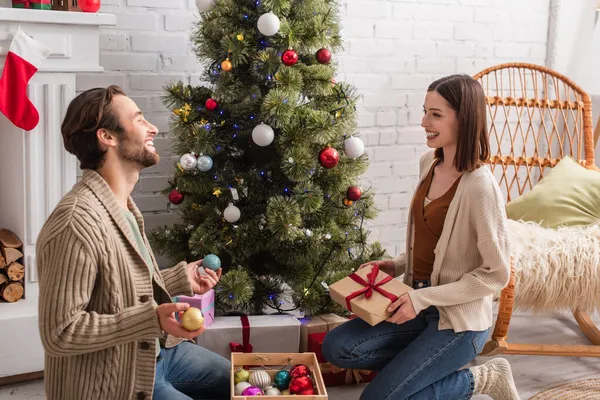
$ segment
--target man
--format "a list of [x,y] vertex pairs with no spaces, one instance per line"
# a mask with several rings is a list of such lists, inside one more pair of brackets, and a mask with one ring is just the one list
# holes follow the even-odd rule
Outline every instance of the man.
[[230,361],[188,341],[203,332],[204,328],[191,332],[183,328],[173,315],[187,309],[190,305],[173,303],[170,296],[202,294],[213,288],[222,274],[205,268],[205,273],[197,273],[202,260],[191,263],[181,262],[171,269],[159,270],[145,235],[143,218],[130,196],[141,170],[158,163],[159,157],[152,143],[158,129],[147,121],[135,103],[117,86],[87,90],[75,98],[69,106],[61,128],[66,149],[77,157],[84,172],[83,177],[59,203],[46,222],[37,239],[37,260],[40,287],[39,308],[39,326],[45,351],[45,382],[47,398],[51,400],[132,399],[224,399],[230,396]]

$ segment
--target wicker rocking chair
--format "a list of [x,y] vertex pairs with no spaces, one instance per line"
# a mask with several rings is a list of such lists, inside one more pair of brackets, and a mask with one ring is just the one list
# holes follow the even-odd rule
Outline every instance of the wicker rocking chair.
[[[545,67],[521,63],[496,65],[473,76],[482,84],[487,97],[491,154],[490,165],[499,182],[508,202],[530,189],[544,176],[544,172],[556,165],[562,157],[569,155],[587,168],[596,169],[594,158],[595,143],[592,120],[591,97],[566,77]],[[581,310],[573,310],[574,315],[582,331],[593,345],[525,344],[509,343],[507,335],[514,304],[515,290],[515,269],[512,265],[510,282],[500,295],[498,316],[491,339],[485,347],[481,355],[515,354],[600,357],[600,331],[587,313]]]

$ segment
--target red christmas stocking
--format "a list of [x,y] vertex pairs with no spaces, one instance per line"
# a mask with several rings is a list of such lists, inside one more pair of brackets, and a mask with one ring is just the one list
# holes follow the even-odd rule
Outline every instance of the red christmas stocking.
[[39,121],[39,113],[27,96],[27,84],[49,54],[50,50],[47,46],[31,38],[20,29],[18,29],[11,43],[0,81],[0,110],[15,126],[28,131],[34,129]]

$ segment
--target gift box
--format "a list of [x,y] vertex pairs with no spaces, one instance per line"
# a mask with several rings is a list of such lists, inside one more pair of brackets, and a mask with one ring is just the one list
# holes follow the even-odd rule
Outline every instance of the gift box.
[[327,333],[325,331],[320,333],[313,333],[308,335],[308,351],[314,353],[320,365],[324,381],[327,386],[337,386],[370,382],[378,373],[374,371],[351,369],[345,369],[334,366],[325,359],[322,354],[322,347],[323,341]]
[[300,337],[300,322],[292,315],[261,315],[260,316],[224,317],[216,317],[212,325],[196,338],[196,343],[226,358],[230,358],[232,352],[250,353],[254,352],[267,353],[298,353]]
[[40,9],[43,10],[51,10],[51,0],[12,0],[12,7],[15,8]]
[[300,352],[304,352],[308,351],[308,335],[315,333],[327,332],[348,321],[346,318],[333,314],[326,314],[324,315],[317,316],[310,318],[300,318],[299,320],[301,324],[300,331]]
[[333,300],[355,314],[363,320],[373,326],[387,319],[393,313],[386,311],[390,304],[395,301],[402,295],[412,290],[409,286],[379,270],[378,265],[373,265],[361,269],[347,277],[329,286],[330,295]]
[[173,298],[174,302],[184,303],[188,303],[191,307],[195,307],[200,309],[204,317],[204,326],[208,327],[214,322],[215,294],[214,290],[212,289],[202,295],[195,295],[191,297],[187,296],[177,296]]

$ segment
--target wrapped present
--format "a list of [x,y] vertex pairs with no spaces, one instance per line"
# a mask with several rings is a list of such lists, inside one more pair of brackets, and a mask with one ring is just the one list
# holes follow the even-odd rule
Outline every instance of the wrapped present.
[[337,386],[370,382],[378,373],[374,371],[351,369],[343,369],[334,366],[325,359],[322,354],[322,347],[323,341],[327,333],[325,331],[320,333],[313,333],[308,335],[308,352],[315,353],[317,359],[320,364],[326,386]]
[[346,318],[333,314],[326,314],[324,315],[317,316],[310,318],[300,318],[299,320],[301,324],[300,331],[300,352],[304,352],[308,351],[308,334],[327,332],[348,321]]
[[41,10],[51,10],[51,0],[12,0],[12,7],[15,8],[40,9]]
[[174,302],[184,303],[188,303],[191,307],[195,307],[201,310],[204,317],[204,326],[207,327],[211,325],[214,321],[215,293],[213,288],[203,295],[196,295],[192,297],[184,296],[178,296],[173,298]]
[[381,271],[377,265],[373,265],[361,269],[347,277],[329,286],[330,294],[331,298],[338,303],[343,306],[363,320],[373,326],[383,321],[393,314],[387,311],[387,309],[391,303],[395,301],[402,295],[412,290],[409,286]]
[[212,325],[196,338],[196,343],[229,359],[232,352],[250,353],[254,352],[267,353],[298,353],[300,337],[300,322],[292,315],[261,315],[260,316],[224,317],[216,317]]

